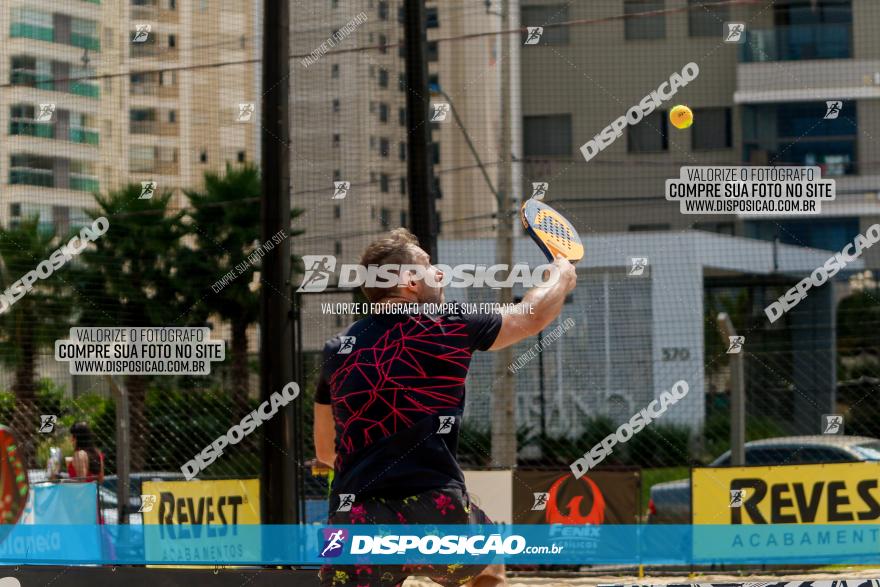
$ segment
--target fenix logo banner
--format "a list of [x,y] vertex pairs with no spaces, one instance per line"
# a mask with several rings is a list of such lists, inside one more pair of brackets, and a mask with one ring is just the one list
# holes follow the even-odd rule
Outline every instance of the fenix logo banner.
[[[337,286],[349,288],[364,286],[393,288],[427,278],[428,267],[416,264],[389,264],[367,267],[357,264],[342,264],[337,272],[337,258],[327,255],[303,255],[305,270],[298,292],[322,292],[328,287],[333,277],[338,274]],[[434,264],[443,275],[438,282],[427,280],[427,284],[432,287],[486,287],[499,288],[520,285],[526,288],[552,286],[559,280],[559,270],[553,264],[541,264],[532,269],[527,264],[482,266],[473,264],[463,264],[452,266],[441,264]]]

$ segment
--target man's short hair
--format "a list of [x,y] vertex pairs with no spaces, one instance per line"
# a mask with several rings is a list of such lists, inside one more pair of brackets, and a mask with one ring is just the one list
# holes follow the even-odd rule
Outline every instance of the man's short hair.
[[[378,266],[389,264],[413,264],[418,263],[417,253],[415,249],[419,247],[419,242],[416,236],[405,228],[397,228],[369,244],[362,255],[360,263],[363,267]],[[391,288],[385,287],[372,287],[362,286],[363,293],[370,302],[377,302],[392,292]]]

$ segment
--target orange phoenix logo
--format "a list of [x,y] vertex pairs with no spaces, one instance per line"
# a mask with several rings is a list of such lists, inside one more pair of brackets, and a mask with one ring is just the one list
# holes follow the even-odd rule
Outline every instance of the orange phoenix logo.
[[581,514],[581,506],[585,496],[584,494],[575,495],[568,501],[565,514],[559,509],[559,494],[567,480],[572,479],[568,474],[556,480],[550,488],[548,501],[545,511],[546,523],[552,524],[585,525],[583,524],[599,525],[604,522],[605,512],[605,500],[597,485],[586,476],[579,479],[587,485],[589,492],[592,496],[592,506],[586,515]]

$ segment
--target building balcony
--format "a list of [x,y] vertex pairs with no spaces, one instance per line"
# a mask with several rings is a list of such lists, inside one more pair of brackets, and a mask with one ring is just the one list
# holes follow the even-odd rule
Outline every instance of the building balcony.
[[746,41],[741,47],[739,58],[741,63],[753,63],[783,61],[797,61],[839,59],[848,59],[852,57],[852,28],[850,24],[799,25],[766,29],[746,30]]
[[156,83],[130,83],[130,95],[135,96],[144,96],[171,99],[177,99],[179,96],[179,88],[175,85],[163,85]]
[[[40,122],[29,119],[14,118],[10,120],[9,135],[14,136],[26,136],[62,140],[62,138],[58,136],[56,124],[52,122]],[[98,131],[92,129],[76,127],[70,127],[67,131],[66,135],[63,139],[75,143],[97,146],[99,143],[99,135]]]
[[100,182],[96,177],[89,175],[70,173],[67,179],[67,186],[59,185],[58,179],[52,170],[24,167],[11,167],[9,174],[9,183],[13,185],[24,185],[65,189],[82,192],[100,192]]
[[100,89],[98,85],[90,83],[67,80],[55,80],[50,76],[41,75],[34,71],[26,70],[13,70],[10,77],[10,81],[12,85],[31,87],[38,89],[52,91],[59,91],[96,99],[100,97]]
[[56,39],[54,28],[48,27],[43,27],[26,23],[12,22],[10,29],[10,38],[22,38],[62,44],[90,50],[91,51],[99,52],[101,47],[99,38],[88,35],[71,33],[68,40],[60,40]]
[[131,43],[130,50],[130,58],[160,58],[164,61],[178,61],[178,52],[176,47],[161,46],[154,42],[146,42],[144,43]]
[[179,129],[178,125],[156,121],[130,121],[130,133],[144,135],[167,136],[179,136]]
[[143,173],[161,175],[175,176],[179,174],[179,166],[178,162],[171,161],[149,160],[141,160],[131,159],[129,173]]

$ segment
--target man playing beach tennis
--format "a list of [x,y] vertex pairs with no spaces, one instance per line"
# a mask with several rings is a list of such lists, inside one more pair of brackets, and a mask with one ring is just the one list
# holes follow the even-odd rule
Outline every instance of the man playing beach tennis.
[[[499,350],[540,332],[560,314],[566,295],[575,287],[576,273],[570,262],[560,257],[554,263],[560,277],[554,284],[529,290],[522,302],[522,306],[509,313],[472,314],[458,312],[439,315],[385,311],[357,321],[326,344],[322,370],[316,391],[314,436],[318,461],[334,466],[335,474],[331,492],[329,524],[487,524],[491,521],[469,500],[456,454],[465,394],[464,384],[473,351]],[[361,266],[420,265],[425,271],[402,271],[394,287],[362,287],[369,302],[387,304],[386,309],[401,304],[443,304],[444,297],[441,283],[443,276],[407,229],[399,228],[369,245],[361,258]],[[392,566],[386,565],[324,566],[320,574],[323,585],[337,587],[353,585],[398,585],[411,575],[425,576],[442,585],[458,585],[468,582],[481,587],[506,584],[500,567],[457,565]],[[343,338],[354,347],[351,352],[339,353]]]

